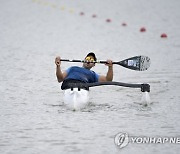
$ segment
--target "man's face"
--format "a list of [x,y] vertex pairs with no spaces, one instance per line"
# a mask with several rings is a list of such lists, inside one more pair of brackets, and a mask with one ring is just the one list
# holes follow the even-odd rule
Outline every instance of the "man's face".
[[95,61],[93,56],[89,56],[85,58],[85,61],[87,62],[83,63],[83,67],[87,69],[90,69],[95,66],[95,63],[92,62],[96,62]]

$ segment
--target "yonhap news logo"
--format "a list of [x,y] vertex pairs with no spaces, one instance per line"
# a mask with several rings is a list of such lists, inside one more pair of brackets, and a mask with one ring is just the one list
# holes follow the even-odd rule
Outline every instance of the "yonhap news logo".
[[114,140],[115,144],[116,145],[120,148],[122,148],[128,145],[129,141],[129,138],[127,133],[119,133],[115,136]]
[[114,138],[114,142],[117,147],[121,149],[122,148],[123,148],[129,144],[131,143],[132,144],[168,144],[166,143],[173,144],[180,144],[180,137],[156,137],[140,136],[129,136],[128,133],[121,133],[123,132],[116,134]]

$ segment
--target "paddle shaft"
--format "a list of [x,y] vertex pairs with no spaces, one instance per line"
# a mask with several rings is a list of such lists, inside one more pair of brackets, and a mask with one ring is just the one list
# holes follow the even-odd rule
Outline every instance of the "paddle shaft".
[[[61,61],[71,62],[75,62],[88,63],[93,63],[106,64],[108,62],[106,61],[98,61],[90,62],[83,60],[73,60],[65,59],[61,59]],[[113,62],[113,64],[119,64],[121,62]]]

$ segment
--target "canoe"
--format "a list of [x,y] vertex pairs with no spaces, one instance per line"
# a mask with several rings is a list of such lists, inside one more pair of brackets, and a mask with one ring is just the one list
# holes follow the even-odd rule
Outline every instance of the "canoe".
[[[140,88],[142,92],[146,92],[146,93],[150,92],[150,85],[145,83],[141,84],[124,83],[120,82],[115,82],[108,81],[104,82],[99,82],[83,84],[81,82],[80,84],[76,83],[73,85],[71,86],[74,88],[64,89],[64,96],[63,101],[64,99],[64,104],[69,108],[73,110],[79,110],[85,108],[89,103],[89,88],[92,87],[106,85],[113,85],[127,87],[136,88]],[[85,90],[86,89],[88,90]]]
[[80,89],[78,91],[78,88],[74,88],[71,90],[72,89],[68,89],[64,90],[64,98],[63,98],[65,106],[66,106],[70,109],[75,110],[80,110],[84,108],[88,105],[89,101],[89,92],[88,90]]

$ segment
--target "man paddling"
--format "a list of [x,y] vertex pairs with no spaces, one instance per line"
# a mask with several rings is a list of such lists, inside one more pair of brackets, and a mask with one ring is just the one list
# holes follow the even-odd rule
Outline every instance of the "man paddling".
[[61,67],[61,59],[58,55],[55,59],[55,64],[57,65],[56,70],[56,74],[58,82],[62,82],[63,80],[63,83],[61,87],[62,90],[70,88],[69,83],[74,83],[72,84],[79,83],[88,83],[99,82],[108,81],[112,81],[113,77],[113,67],[112,60],[107,60],[107,62],[108,63],[104,64],[108,66],[108,70],[106,75],[105,76],[101,75],[98,74],[93,71],[91,71],[91,68],[95,66],[95,63],[94,63],[97,59],[95,54],[93,52],[89,52],[91,53],[88,53],[84,60],[85,60],[82,67],[74,66],[71,67],[66,70],[67,71],[62,72]]

